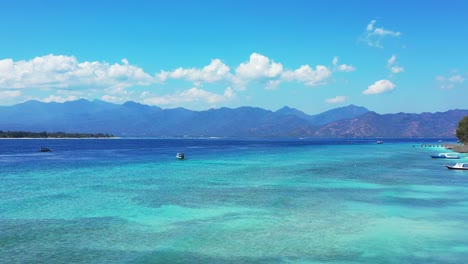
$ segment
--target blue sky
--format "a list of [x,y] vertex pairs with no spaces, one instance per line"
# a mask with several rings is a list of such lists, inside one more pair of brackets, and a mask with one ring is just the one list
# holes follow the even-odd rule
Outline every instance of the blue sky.
[[139,0],[125,1],[30,1],[18,0],[3,2],[0,12],[0,105],[10,105],[33,99],[48,102],[61,102],[83,98],[90,100],[97,99],[115,103],[134,101],[166,108],[183,107],[194,110],[225,107],[254,106],[275,111],[285,105],[313,114],[351,104],[362,106],[379,113],[409,112],[414,113],[444,111],[457,108],[468,109],[468,2],[460,0],[430,1],[350,1],[302,1],[298,0],[256,1],[143,1]]

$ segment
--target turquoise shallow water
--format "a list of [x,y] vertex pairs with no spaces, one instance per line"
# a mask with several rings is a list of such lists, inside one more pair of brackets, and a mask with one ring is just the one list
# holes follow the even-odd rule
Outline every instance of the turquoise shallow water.
[[[443,166],[454,161],[429,158],[429,154],[446,151],[428,141],[393,140],[380,145],[364,140],[355,142],[316,140],[201,140],[117,139],[113,140],[2,140],[0,155],[0,262],[5,263],[465,263],[468,258],[468,171],[449,171]],[[53,148],[52,153],[40,153],[36,150],[43,145]],[[177,151],[185,151],[187,159],[182,161],[175,160]]]

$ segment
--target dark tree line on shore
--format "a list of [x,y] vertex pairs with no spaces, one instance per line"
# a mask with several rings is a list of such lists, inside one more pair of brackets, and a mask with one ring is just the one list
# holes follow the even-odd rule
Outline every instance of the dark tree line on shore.
[[459,123],[456,131],[456,135],[460,142],[465,143],[463,144],[468,145],[468,116],[465,116]]
[[95,134],[83,133],[76,133],[54,132],[38,132],[16,131],[1,131],[0,129],[0,138],[109,138],[114,136],[110,134],[99,133]]

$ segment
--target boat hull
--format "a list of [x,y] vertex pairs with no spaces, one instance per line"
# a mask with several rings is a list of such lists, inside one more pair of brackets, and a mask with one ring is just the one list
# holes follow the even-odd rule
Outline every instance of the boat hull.
[[453,165],[446,165],[447,168],[453,170],[468,170],[468,163],[457,163]]
[[447,168],[453,170],[468,170],[468,167],[458,167],[446,165]]
[[437,155],[431,155],[432,158],[448,159],[460,159],[460,157],[458,156],[453,156]]

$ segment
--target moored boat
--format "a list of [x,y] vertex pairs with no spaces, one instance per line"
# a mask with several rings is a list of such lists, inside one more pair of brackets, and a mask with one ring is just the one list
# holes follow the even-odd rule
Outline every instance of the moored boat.
[[440,153],[436,155],[431,155],[432,158],[439,158],[454,159],[458,159],[461,157],[454,153]]
[[176,159],[183,160],[185,157],[184,153],[180,152],[178,153],[177,153],[176,157],[178,158]]
[[51,149],[50,149],[46,147],[41,147],[40,150],[40,152],[51,152]]
[[468,170],[468,163],[455,163],[457,164],[450,166],[452,165],[447,165],[445,166],[449,169],[456,170]]

